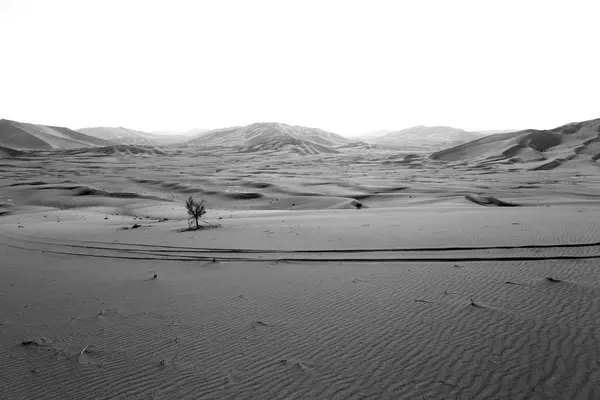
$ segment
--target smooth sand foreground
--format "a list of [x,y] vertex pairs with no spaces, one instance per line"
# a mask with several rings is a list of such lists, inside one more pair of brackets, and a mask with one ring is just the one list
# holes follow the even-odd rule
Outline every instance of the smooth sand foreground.
[[327,217],[316,212],[222,212],[210,220],[222,227],[181,233],[186,221],[144,218],[139,229],[122,229],[141,219],[98,213],[94,210],[29,210],[2,216],[0,255],[0,399],[561,399],[596,399],[600,380],[600,283],[598,231],[600,213],[592,206],[563,206],[523,208],[490,208],[450,205],[446,206],[335,211]]

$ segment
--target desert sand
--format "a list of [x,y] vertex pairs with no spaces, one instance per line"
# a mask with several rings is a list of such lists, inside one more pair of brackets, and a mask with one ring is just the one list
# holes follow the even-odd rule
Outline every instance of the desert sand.
[[[600,269],[600,181],[595,161],[570,161],[535,171],[530,164],[476,158],[480,146],[488,156],[498,149],[486,142],[429,158],[426,154],[400,154],[396,151],[366,148],[313,155],[239,153],[226,150],[127,146],[27,153],[5,151],[0,165],[0,399],[590,399],[599,397],[600,367]],[[183,202],[189,195],[208,201],[207,228],[189,231]],[[511,133],[501,144],[511,148],[510,158],[535,152],[522,143],[513,148]]]

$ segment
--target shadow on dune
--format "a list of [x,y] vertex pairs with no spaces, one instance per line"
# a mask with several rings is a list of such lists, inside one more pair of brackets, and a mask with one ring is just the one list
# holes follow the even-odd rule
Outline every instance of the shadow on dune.
[[211,224],[205,223],[207,224],[201,224],[197,229],[195,226],[191,226],[182,228],[179,228],[172,231],[174,232],[182,233],[184,232],[203,231],[203,230],[220,228],[223,226],[220,224]]
[[465,195],[465,199],[466,199],[476,204],[483,206],[488,206],[509,207],[517,207],[522,205],[503,201],[495,197],[491,196],[485,196],[471,195],[467,194],[469,195]]

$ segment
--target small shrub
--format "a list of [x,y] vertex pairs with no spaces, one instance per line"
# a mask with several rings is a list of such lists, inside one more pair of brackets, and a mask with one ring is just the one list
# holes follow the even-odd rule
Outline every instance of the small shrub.
[[195,221],[196,229],[200,228],[199,222],[201,217],[206,213],[205,204],[205,200],[201,200],[200,202],[196,202],[190,195],[185,204],[187,212],[189,216],[189,222]]

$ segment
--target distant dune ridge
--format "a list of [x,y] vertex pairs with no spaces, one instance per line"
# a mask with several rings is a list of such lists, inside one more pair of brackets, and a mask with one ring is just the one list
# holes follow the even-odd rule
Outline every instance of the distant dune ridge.
[[316,128],[293,126],[280,123],[257,123],[243,127],[234,127],[215,130],[202,134],[188,143],[209,147],[217,146],[236,147],[242,152],[275,151],[289,151],[302,154],[332,153],[337,151],[336,147],[351,144],[352,140],[339,135]]
[[170,132],[147,132],[139,131],[122,127],[94,127],[90,128],[82,128],[77,131],[100,139],[107,140],[120,145],[166,145],[170,144],[183,143],[198,134],[207,131],[202,129],[196,129],[184,133]]
[[358,140],[365,141],[370,142],[368,141],[373,141],[386,135],[394,131],[390,129],[378,129],[380,130],[376,130],[367,132],[361,134],[356,137]]
[[135,144],[150,145],[155,144],[151,134],[122,127],[95,127],[91,128],[85,128],[77,130],[82,133],[119,144]]
[[61,149],[104,146],[111,145],[111,142],[91,136],[63,127],[48,126],[25,123],[2,119],[0,122],[0,147],[15,149]]
[[462,129],[445,126],[417,126],[397,131],[392,131],[375,139],[376,143],[385,144],[398,144],[413,143],[418,144],[441,143],[465,142],[477,139],[483,136],[480,132],[469,132]]
[[552,169],[569,162],[581,161],[595,163],[600,157],[600,119],[576,123],[572,123],[549,130],[539,130],[531,129],[515,132],[492,135],[470,142],[434,153],[429,157],[435,160],[448,161],[478,161],[488,163],[530,163],[532,170]]
[[[559,166],[582,162],[593,166],[600,157],[600,119],[568,124],[554,129],[546,130],[529,129],[518,131],[505,131],[471,132],[447,126],[417,126],[397,131],[379,130],[352,139],[320,129],[269,122],[211,130],[196,129],[183,133],[149,133],[121,127],[106,127],[84,128],[77,131],[68,128],[25,123],[3,119],[0,122],[0,157],[9,158],[31,155],[27,150],[57,151],[62,154],[98,156],[129,155],[162,156],[179,154],[184,151],[203,149],[212,153],[217,148],[230,152],[246,153],[314,155],[347,152],[359,153],[364,150],[377,149],[416,152],[423,155],[430,154],[430,160],[473,163],[478,165],[497,164],[523,164],[525,168],[532,170],[554,169]],[[173,144],[181,144],[174,152],[158,147]]]
[[152,145],[111,145],[111,146],[77,149],[67,149],[58,151],[60,154],[69,155],[103,156],[122,155],[135,155],[158,156],[164,156],[168,154]]

